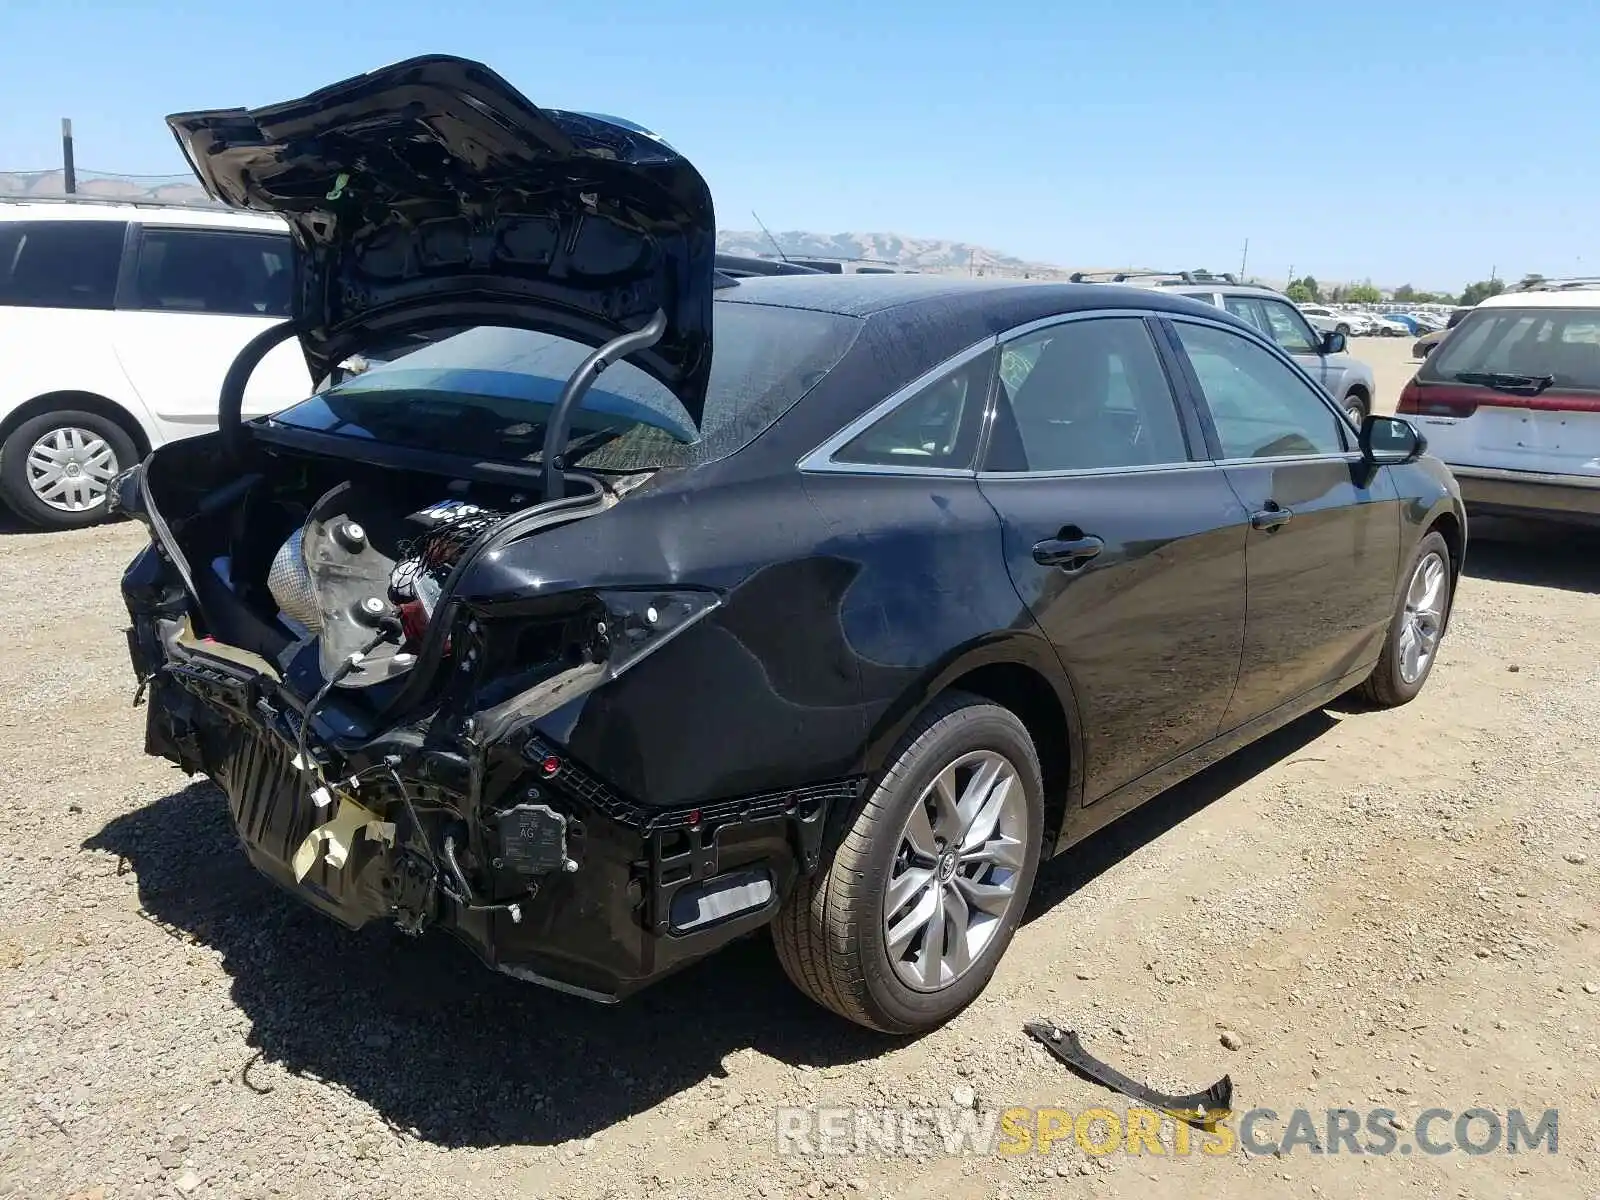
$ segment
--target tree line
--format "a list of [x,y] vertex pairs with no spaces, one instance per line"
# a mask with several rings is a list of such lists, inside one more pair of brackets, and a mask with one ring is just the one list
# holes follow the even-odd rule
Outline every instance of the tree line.
[[[1383,300],[1382,294],[1369,280],[1355,284],[1344,284],[1325,289],[1310,274],[1290,281],[1284,292],[1295,303],[1376,303]],[[1393,301],[1403,303],[1460,305],[1466,307],[1474,306],[1486,298],[1506,291],[1507,284],[1497,277],[1469,284],[1460,295],[1423,291],[1406,284],[1394,290]],[[1529,274],[1523,277],[1520,287],[1543,280],[1543,275]]]

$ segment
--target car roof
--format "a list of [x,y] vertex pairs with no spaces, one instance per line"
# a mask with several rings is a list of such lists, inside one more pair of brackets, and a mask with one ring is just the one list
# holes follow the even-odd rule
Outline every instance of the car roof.
[[1106,284],[1016,280],[925,274],[851,274],[748,278],[718,290],[716,304],[733,307],[764,306],[796,313],[822,313],[839,319],[860,321],[860,328],[848,351],[776,425],[753,445],[754,461],[793,463],[880,401],[987,339],[1059,317],[1115,312],[1195,317],[1232,328],[1270,348],[1259,332],[1220,308],[1171,291]]
[[1520,290],[1503,292],[1486,298],[1478,304],[1477,308],[1600,308],[1600,287],[1586,286],[1556,287],[1545,290]]
[[[1017,324],[1057,314],[1109,308],[1127,308],[1160,311],[1193,312],[1199,303],[1171,290],[1091,283],[1064,283],[926,274],[853,274],[748,278],[716,293],[719,303],[750,303],[815,310],[862,318],[892,311],[907,318],[914,315],[911,310],[937,311],[953,319],[991,316]],[[991,324],[990,332],[1001,332],[1011,324]]]
[[49,198],[31,197],[0,197],[0,221],[122,221],[144,224],[177,225],[288,233],[288,226],[280,218],[267,214],[246,213],[211,205],[141,202],[111,198],[74,196]]

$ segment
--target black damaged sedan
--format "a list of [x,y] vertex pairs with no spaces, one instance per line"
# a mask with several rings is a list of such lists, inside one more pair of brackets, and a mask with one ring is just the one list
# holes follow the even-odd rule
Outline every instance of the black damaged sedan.
[[[124,579],[133,663],[148,704],[148,750],[219,782],[253,865],[337,921],[451,931],[498,971],[608,1001],[769,924],[785,971],[815,1000],[870,1028],[907,1033],[944,1022],[982,991],[1017,927],[1039,864],[1178,780],[1348,690],[1386,707],[1415,697],[1434,665],[1463,558],[1467,530],[1455,482],[1404,420],[1369,416],[1359,430],[1275,344],[1218,310],[1149,290],[884,275],[731,278],[715,270],[712,200],[695,168],[654,135],[617,119],[536,108],[482,65],[438,57],[410,61],[274,108],[184,114],[171,122],[206,188],[230,205],[283,214],[296,236],[295,316],[243,352],[223,390],[219,433],[166,445],[118,481],[113,500],[152,532]],[[239,401],[254,362],[293,335],[322,384],[306,401],[269,417],[243,420]]]

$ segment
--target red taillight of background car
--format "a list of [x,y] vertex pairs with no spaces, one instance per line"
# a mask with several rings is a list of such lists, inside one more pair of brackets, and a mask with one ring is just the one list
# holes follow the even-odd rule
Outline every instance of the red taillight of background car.
[[1409,415],[1455,417],[1470,417],[1484,400],[1483,389],[1442,385],[1421,385],[1413,378],[1403,389],[1396,407],[1396,415]]
[[1553,388],[1535,395],[1472,385],[1427,383],[1419,384],[1414,378],[1403,390],[1396,406],[1397,415],[1452,417],[1469,417],[1480,408],[1505,408],[1538,411],[1600,413],[1600,393],[1567,391]]

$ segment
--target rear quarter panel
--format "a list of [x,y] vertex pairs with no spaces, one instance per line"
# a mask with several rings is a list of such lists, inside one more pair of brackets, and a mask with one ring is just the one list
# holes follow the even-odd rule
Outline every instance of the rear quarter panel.
[[1071,727],[1077,725],[1073,699],[1056,656],[1018,594],[1006,568],[1002,530],[995,512],[972,478],[819,474],[806,477],[807,494],[828,528],[827,552],[849,565],[850,583],[841,598],[838,615],[845,642],[860,677],[860,704],[867,733],[858,750],[858,769],[873,772],[885,765],[903,734],[930,700],[966,672],[990,663],[1014,663],[1030,667],[1050,683]]
[[682,585],[717,588],[726,598],[718,610],[608,684],[541,717],[537,726],[620,792],[646,805],[680,805],[796,787],[873,771],[930,696],[960,669],[992,660],[1053,662],[1005,573],[997,519],[972,479],[782,474],[765,479],[718,478],[715,466],[694,487],[687,478],[626,499],[608,513],[525,539],[465,582],[461,594],[481,610],[579,588]]

